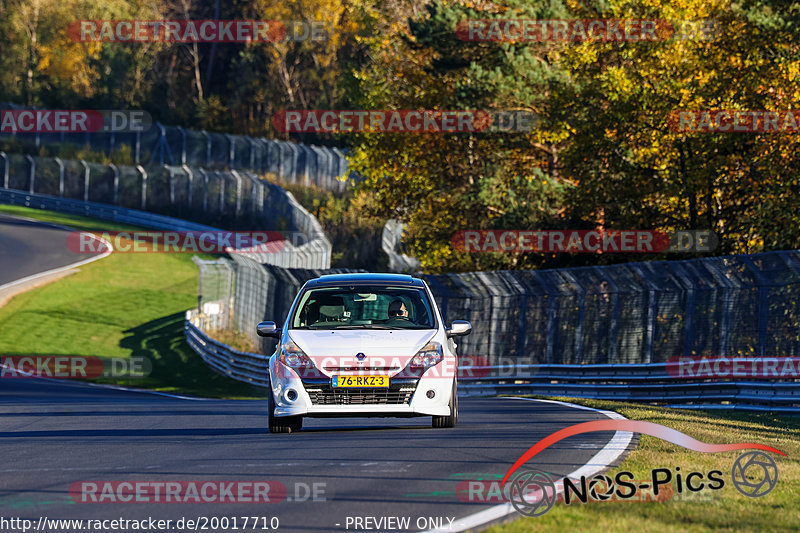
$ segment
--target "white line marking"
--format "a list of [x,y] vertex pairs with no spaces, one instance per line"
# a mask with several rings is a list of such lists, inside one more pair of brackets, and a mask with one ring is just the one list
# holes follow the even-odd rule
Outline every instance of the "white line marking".
[[[28,276],[5,284],[0,286],[0,291],[34,280],[81,266],[106,257],[112,253],[113,248],[110,242],[97,236],[92,236],[96,239],[104,243],[107,247],[107,251],[97,256],[71,264]],[[37,223],[41,225],[74,232],[79,230],[58,224],[41,221],[22,216],[8,214],[0,212],[1,215],[8,217]]]
[[[626,451],[633,437],[633,433],[617,431],[608,443],[584,465],[560,479],[555,481],[557,488],[557,494],[563,492],[563,480],[567,478],[579,478],[583,476],[590,477],[606,469]],[[496,505],[490,508],[467,516],[452,523],[448,528],[429,530],[423,533],[453,533],[466,531],[500,519],[508,515],[516,513],[515,507],[510,503]],[[511,397],[504,397],[503,399],[514,399],[546,403],[551,403],[573,408],[598,412],[612,419],[626,419],[618,413],[559,401]],[[520,513],[519,518],[525,518]]]

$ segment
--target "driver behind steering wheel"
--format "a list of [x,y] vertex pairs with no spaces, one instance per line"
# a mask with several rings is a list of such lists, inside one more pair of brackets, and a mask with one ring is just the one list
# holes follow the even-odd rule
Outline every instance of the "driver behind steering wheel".
[[388,308],[388,312],[389,320],[396,319],[400,319],[409,320],[409,314],[404,302],[401,300],[395,300],[390,303]]

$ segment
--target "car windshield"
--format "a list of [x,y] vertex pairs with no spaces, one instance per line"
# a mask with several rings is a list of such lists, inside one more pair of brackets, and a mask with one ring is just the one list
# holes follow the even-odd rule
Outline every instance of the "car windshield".
[[380,286],[356,286],[354,287],[329,287],[309,289],[303,293],[291,320],[291,327],[295,329],[432,329],[436,328],[431,303],[425,291],[419,288]]

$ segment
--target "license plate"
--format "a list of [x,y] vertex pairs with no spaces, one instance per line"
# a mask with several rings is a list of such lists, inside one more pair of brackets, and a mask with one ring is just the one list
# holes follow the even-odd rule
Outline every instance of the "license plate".
[[335,388],[355,387],[364,388],[384,388],[389,387],[389,376],[332,376],[332,387]]

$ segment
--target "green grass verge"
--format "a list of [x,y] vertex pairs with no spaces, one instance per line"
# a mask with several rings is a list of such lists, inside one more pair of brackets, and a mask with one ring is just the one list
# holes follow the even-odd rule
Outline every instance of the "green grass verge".
[[664,502],[623,502],[557,503],[549,512],[539,517],[527,517],[487,530],[492,533],[518,533],[540,531],[687,532],[696,533],[715,532],[800,531],[800,507],[797,502],[800,491],[800,417],[709,411],[692,411],[606,401],[560,398],[569,402],[618,412],[628,418],[663,424],[704,442],[717,443],[754,442],[769,445],[786,453],[786,457],[773,456],[778,466],[778,484],[772,492],[760,498],[750,498],[739,493],[732,485],[730,479],[732,463],[742,452],[709,454],[694,452],[650,436],[642,435],[638,446],[619,467],[610,470],[612,474],[622,470],[632,472],[637,480],[650,479],[653,468],[670,468],[674,474],[677,465],[685,475],[694,470],[705,473],[715,469],[722,470],[726,485],[720,490],[678,495]]
[[[152,362],[152,373],[146,378],[94,380],[100,382],[162,391],[213,397],[263,397],[265,391],[214,373],[185,342],[183,330],[184,312],[197,303],[198,270],[191,260],[191,254],[142,253],[138,254],[116,254],[81,267],[79,272],[52,283],[18,295],[0,309],[0,355],[68,355],[108,357],[146,357]],[[82,217],[20,207],[1,205],[0,211],[64,225],[83,230],[131,230],[139,228]]]

